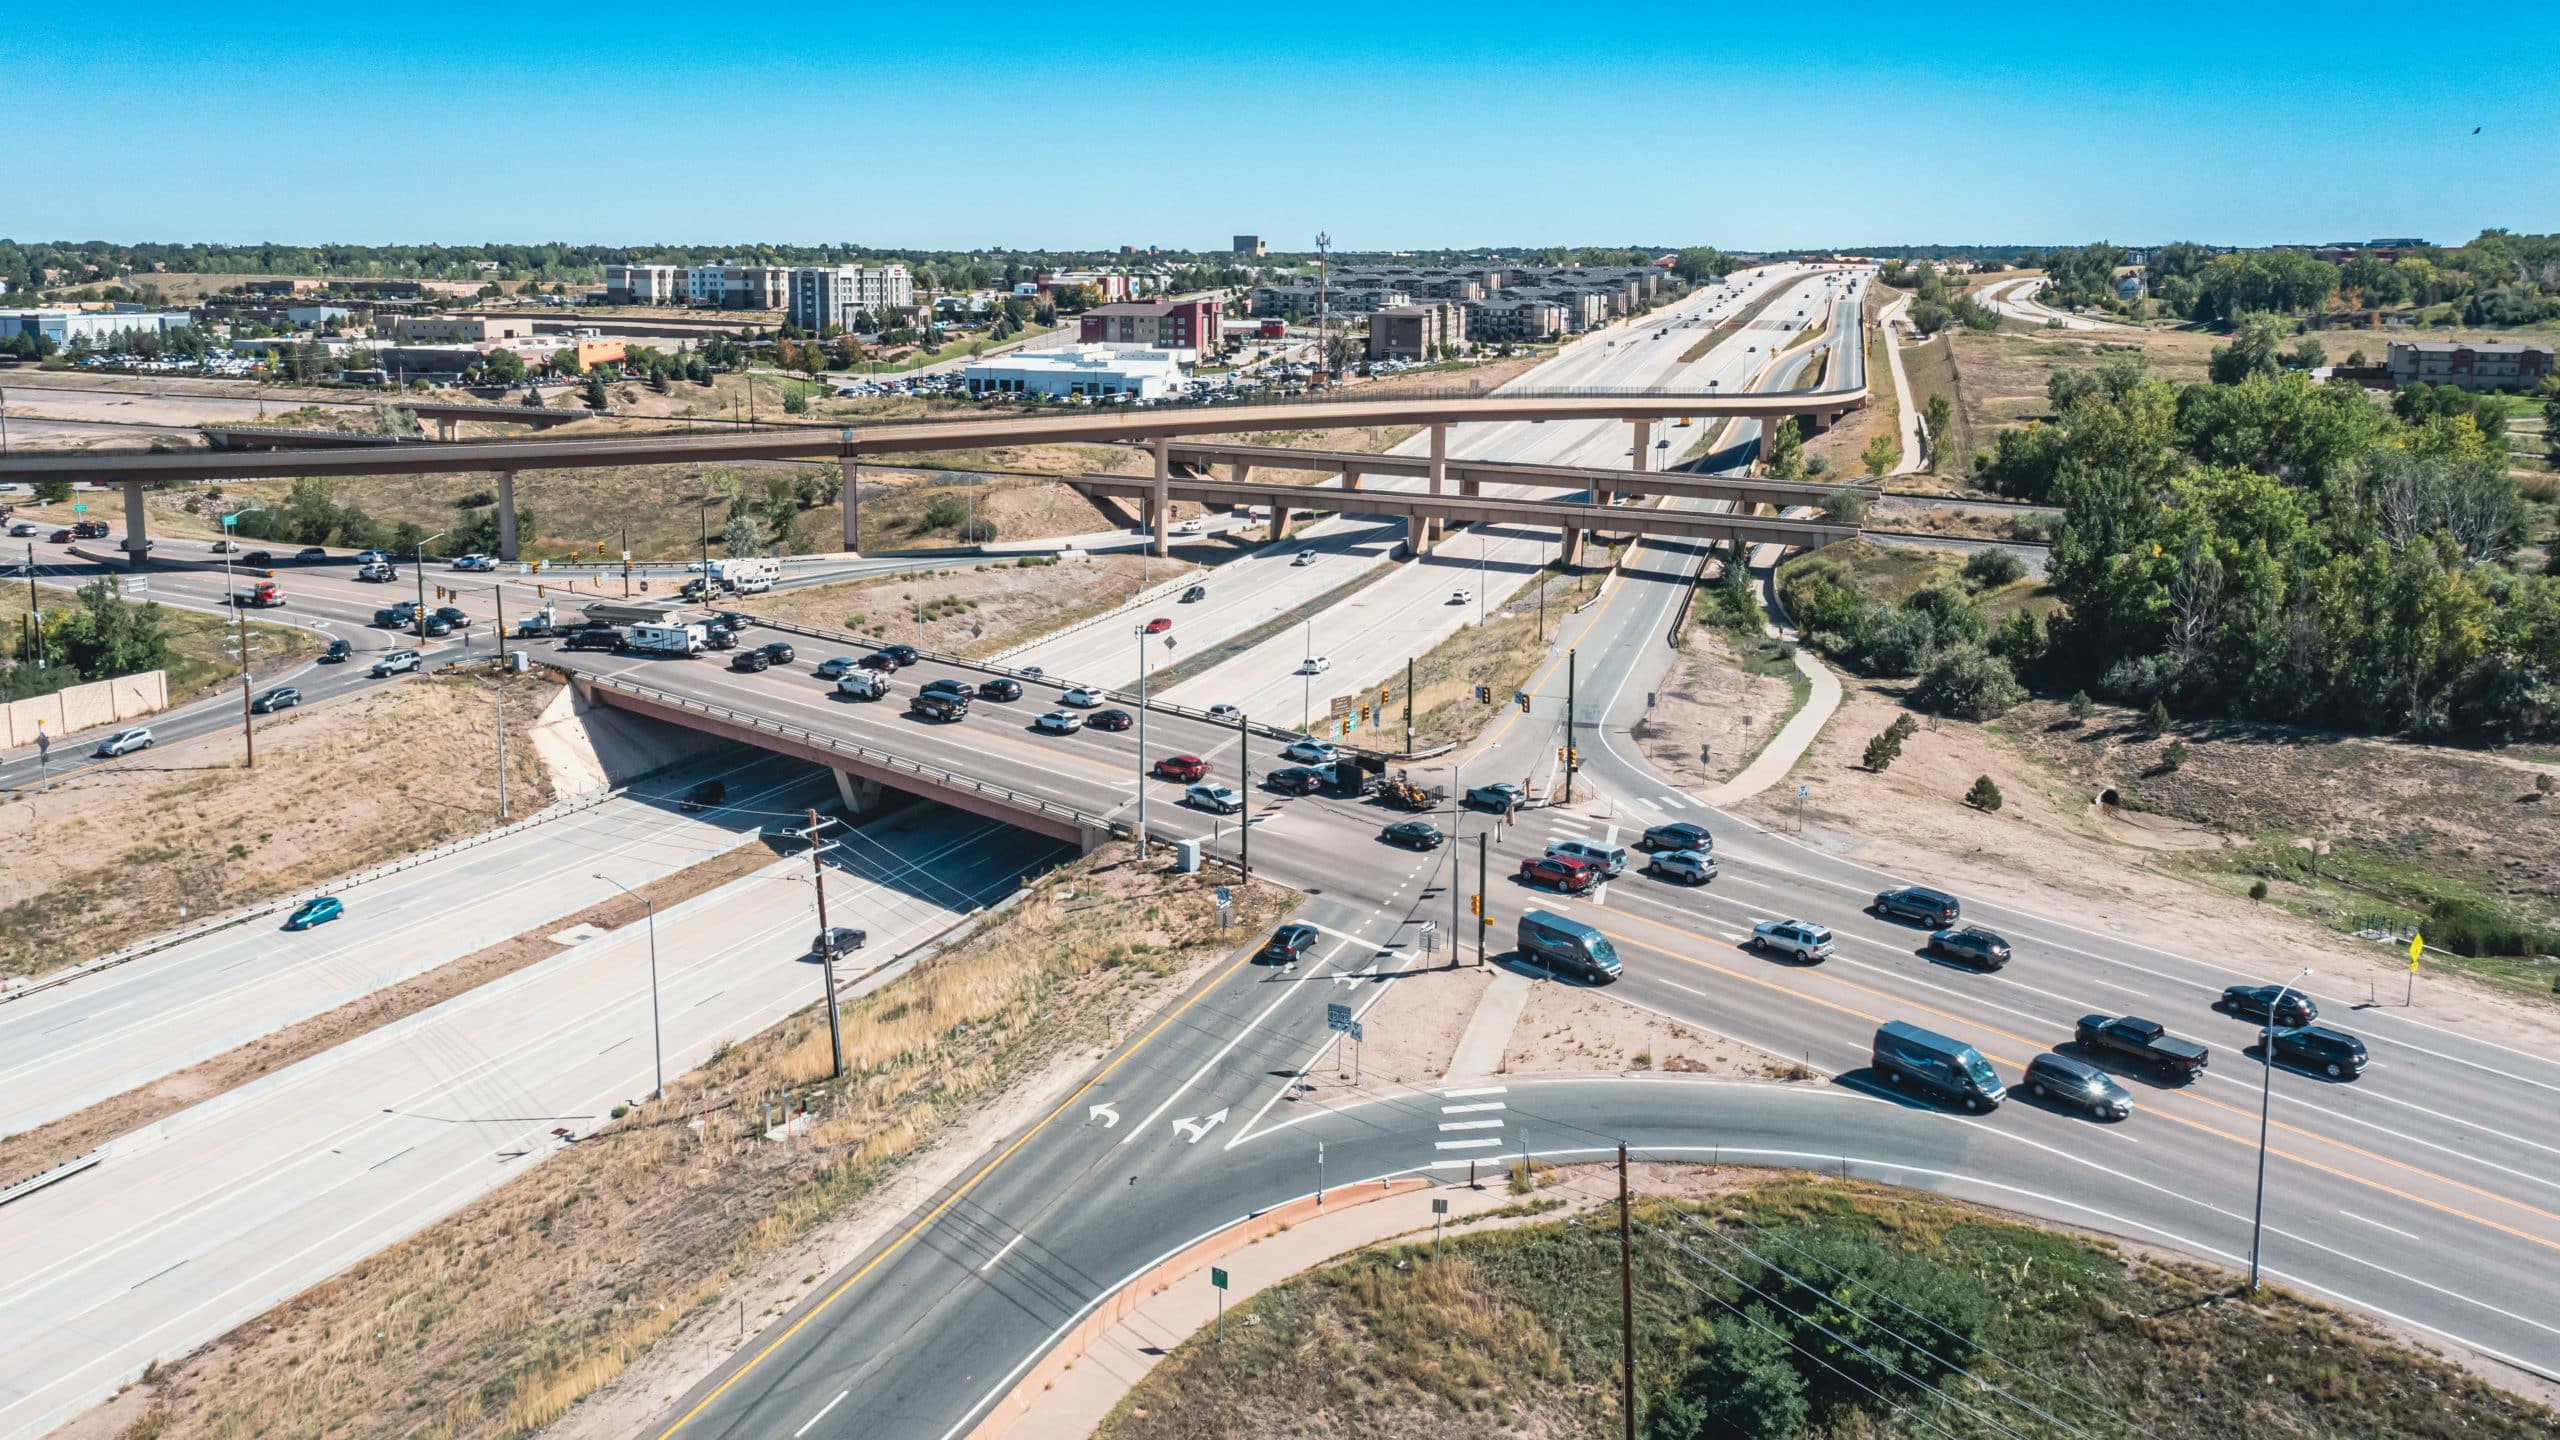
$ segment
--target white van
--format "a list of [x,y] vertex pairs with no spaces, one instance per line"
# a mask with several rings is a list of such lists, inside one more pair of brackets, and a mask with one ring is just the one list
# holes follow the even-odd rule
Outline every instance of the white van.
[[1583,861],[1599,869],[1605,878],[1615,878],[1624,872],[1629,852],[1622,846],[1575,839],[1548,842],[1544,853],[1550,857],[1563,857]]

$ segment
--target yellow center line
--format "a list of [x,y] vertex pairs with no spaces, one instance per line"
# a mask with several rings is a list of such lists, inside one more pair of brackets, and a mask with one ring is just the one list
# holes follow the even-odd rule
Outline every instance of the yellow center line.
[[1012,1156],[1194,1006],[1252,960],[1254,951],[1248,948],[1215,978],[1161,1017],[1146,1032],[951,1192],[766,1346],[761,1349],[660,1434],[659,1440],[669,1440],[745,1376],[943,1215]]

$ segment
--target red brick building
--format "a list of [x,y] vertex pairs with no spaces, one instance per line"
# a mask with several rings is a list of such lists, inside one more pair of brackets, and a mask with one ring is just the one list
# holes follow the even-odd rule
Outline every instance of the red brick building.
[[1176,352],[1195,361],[1203,350],[1213,348],[1219,335],[1219,308],[1216,301],[1209,299],[1114,303],[1096,307],[1082,314],[1079,339],[1083,343],[1139,346]]

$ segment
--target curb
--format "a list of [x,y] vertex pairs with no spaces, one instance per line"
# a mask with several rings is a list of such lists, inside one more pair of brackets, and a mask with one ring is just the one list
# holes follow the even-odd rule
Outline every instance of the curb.
[[1085,1354],[1092,1342],[1109,1331],[1152,1295],[1192,1275],[1211,1262],[1287,1228],[1330,1211],[1323,1202],[1330,1195],[1333,1210],[1432,1187],[1432,1181],[1416,1177],[1378,1184],[1355,1182],[1335,1191],[1306,1196],[1233,1222],[1171,1252],[1088,1305],[1083,1315],[1026,1369],[967,1434],[967,1440],[993,1440],[1007,1433],[1039,1394]]

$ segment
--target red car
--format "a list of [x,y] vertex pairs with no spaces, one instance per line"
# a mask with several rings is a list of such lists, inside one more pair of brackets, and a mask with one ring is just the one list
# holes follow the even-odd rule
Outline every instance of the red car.
[[1599,878],[1598,868],[1584,861],[1559,856],[1549,856],[1522,861],[1517,877],[1525,883],[1548,886],[1562,893],[1578,893],[1588,890]]
[[69,528],[54,530],[49,537],[49,543],[60,544],[70,543],[75,537]]
[[1143,632],[1150,635],[1168,632],[1172,627],[1172,621],[1165,617],[1157,617],[1147,622]]
[[1205,778],[1209,769],[1207,763],[1199,757],[1190,755],[1173,755],[1161,759],[1154,764],[1153,773],[1159,778],[1186,783],[1195,783]]

